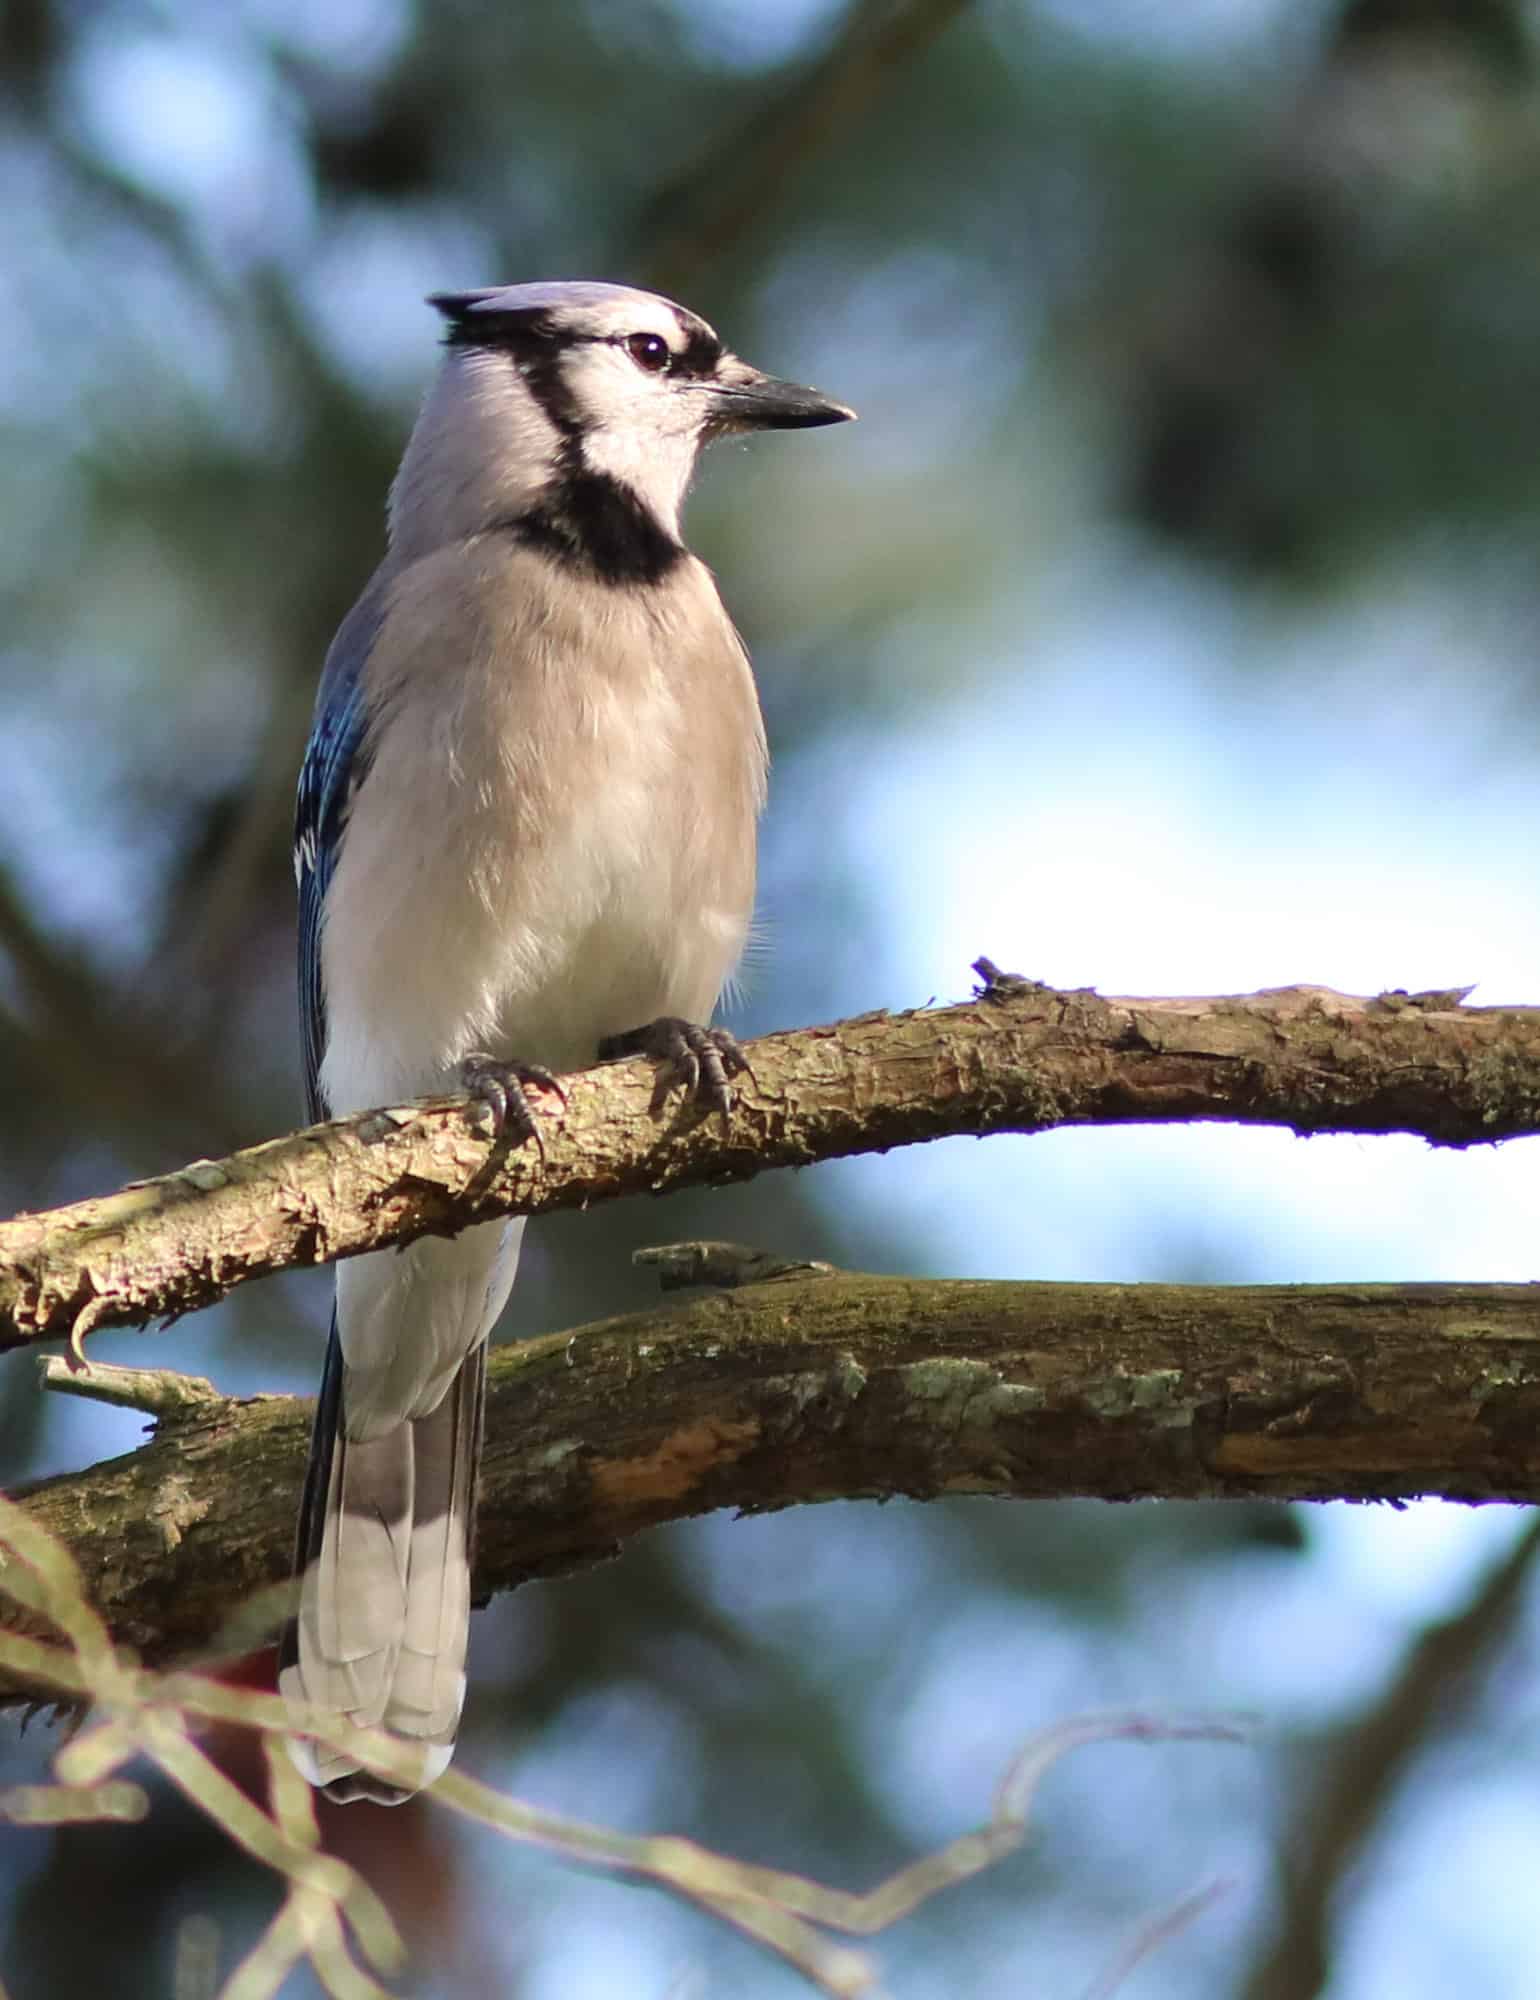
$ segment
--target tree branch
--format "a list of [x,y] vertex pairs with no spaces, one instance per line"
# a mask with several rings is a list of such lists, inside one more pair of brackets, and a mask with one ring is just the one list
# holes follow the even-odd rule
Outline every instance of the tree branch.
[[[799,1273],[499,1350],[491,1363],[476,1583],[481,1594],[597,1562],[644,1528],[722,1507],[757,1510],[835,1498],[968,1494],[1395,1499],[1430,1492],[1467,1500],[1540,1498],[1540,1464],[1533,1451],[1540,1391],[1540,1304],[1529,1286],[1170,1287],[960,1282]],[[286,1577],[310,1411],[298,1398],[193,1404],[128,1457],[36,1485],[24,1496],[29,1513],[74,1554],[115,1641],[137,1647],[153,1665],[250,1647],[274,1622],[274,1598],[229,1629],[235,1611]],[[37,1635],[38,1621],[0,1596],[0,1628]]]
[[543,1153],[527,1146],[498,1160],[460,1099],[437,1100],[318,1127],[107,1196],[0,1225],[0,1346],[14,1346],[199,1309],[250,1278],[386,1247],[508,1213],[535,1214],[646,1191],[657,1192],[961,1133],[1028,1132],[1060,1125],[1218,1120],[1288,1126],[1299,1132],[1418,1133],[1437,1144],[1466,1145],[1540,1131],[1540,1009],[1464,1008],[1459,992],[1357,998],[1307,986],[1221,999],[1111,999],[995,977],[971,1004],[893,1015],[878,1013],[752,1043],[752,1071],[725,1126],[687,1107],[656,1116],[648,1067],[638,1062],[587,1071],[569,1080],[569,1101],[542,1116]]

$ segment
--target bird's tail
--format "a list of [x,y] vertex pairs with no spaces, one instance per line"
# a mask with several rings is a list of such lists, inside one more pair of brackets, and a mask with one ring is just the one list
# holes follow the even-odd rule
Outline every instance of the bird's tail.
[[345,1755],[303,1737],[289,1738],[290,1753],[304,1775],[333,1799],[398,1804],[438,1776],[450,1761],[464,1697],[476,1480],[482,1436],[486,1341],[471,1349],[435,1410],[364,1441],[345,1436],[343,1358],[334,1317],[318,1404],[301,1512],[296,1563],[301,1602],[282,1643],[279,1684],[287,1698],[367,1727],[382,1727],[419,1755],[418,1773],[411,1784],[392,1784],[365,1771]]

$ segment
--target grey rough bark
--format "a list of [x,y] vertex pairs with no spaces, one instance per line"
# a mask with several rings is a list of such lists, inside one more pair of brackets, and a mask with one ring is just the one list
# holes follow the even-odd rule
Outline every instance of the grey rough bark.
[[[1395,1499],[1430,1492],[1467,1500],[1539,1498],[1540,1302],[1531,1286],[1168,1287],[939,1281],[816,1273],[786,1276],[499,1350],[492,1365],[476,1583],[483,1594],[590,1564],[655,1524],[723,1507],[760,1510],[835,1498],[967,1494]],[[204,1656],[242,1605],[285,1578],[308,1427],[309,1405],[289,1396],[238,1402],[194,1396],[135,1454],[37,1485],[23,1496],[35,1518],[69,1547],[115,1637],[160,1664]],[[0,1628],[38,1629],[0,1596]],[[255,1644],[259,1625],[250,1620],[226,1645]]]
[[1111,999],[1010,981],[961,1006],[868,1016],[760,1039],[749,1047],[753,1066],[725,1128],[690,1107],[654,1112],[651,1074],[639,1062],[588,1071],[568,1080],[568,1103],[546,1102],[543,1155],[529,1146],[491,1162],[488,1139],[456,1099],[385,1110],[312,1129],[98,1199],[0,1224],[0,1346],[13,1346],[197,1310],[241,1283],[294,1265],[321,1263],[501,1215],[574,1207],[963,1133],[1032,1132],[1060,1125],[1218,1120],[1287,1126],[1298,1132],[1417,1133],[1440,1145],[1468,1145],[1540,1131],[1540,1009],[1464,1008],[1458,991],[1362,998],[1306,986],[1225,998]]

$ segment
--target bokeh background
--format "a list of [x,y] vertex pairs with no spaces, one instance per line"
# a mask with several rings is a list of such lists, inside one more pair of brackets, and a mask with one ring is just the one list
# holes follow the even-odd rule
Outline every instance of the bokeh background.
[[[717,450],[689,519],[756,656],[775,758],[762,920],[739,1032],[960,995],[979,951],[1034,977],[1113,992],[1218,992],[1307,979],[1361,991],[1478,982],[1479,1002],[1539,997],[1540,118],[1534,9],[1503,0],[567,0],[8,0],[0,14],[0,673],[0,1200],[35,1208],[266,1136],[300,1121],[287,840],[292,789],[323,649],[380,548],[382,497],[435,352],[428,290],[549,275],[614,277],[678,293],[752,359],[853,401],[859,427]],[[857,1887],[981,1817],[1011,1749],[1037,1727],[1109,1704],[1254,1711],[1256,1746],[1085,1750],[1052,1778],[1030,1850],[914,1917],[878,1947],[894,1995],[1083,1994],[1142,1920],[1209,1879],[1225,1900],[1127,1976],[1128,2000],[1527,1998],[1540,1981],[1540,1641],[1516,1515],[1502,1510],[961,1504],[821,1508],[658,1533],[600,1572],[505,1599],[477,1617],[464,1766],[542,1803],[632,1829],[666,1828]],[[528,1256],[507,1332],[543,1330],[646,1299],[631,1247],[706,1232],[871,1269],[1097,1280],[1530,1279],[1538,1156],[1198,1128],[964,1141],[551,1224]],[[414,1995],[779,1996],[806,1989],[708,1921],[665,1899],[460,1832],[425,1804],[341,1826],[414,1935]],[[168,1796],[144,1828],[0,1834],[0,1973],[14,1995],[201,1999],[274,1905],[272,1885]],[[327,1286],[314,1276],[254,1288],[158,1341],[154,1355],[242,1390],[313,1382]],[[131,1448],[134,1418],[43,1398],[12,1364],[0,1448],[6,1480]],[[36,1773],[52,1742],[4,1721],[0,1777]],[[96,1352],[146,1359],[142,1338],[98,1335]]]

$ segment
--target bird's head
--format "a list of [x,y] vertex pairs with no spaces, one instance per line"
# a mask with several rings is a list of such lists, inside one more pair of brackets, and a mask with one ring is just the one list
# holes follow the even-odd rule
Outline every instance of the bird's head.
[[716,437],[755,430],[815,427],[848,420],[855,412],[819,392],[762,373],[731,353],[704,319],[656,294],[600,282],[548,282],[432,295],[431,302],[446,318],[450,383],[484,422],[478,448],[511,460],[507,470],[525,485],[583,476],[616,482],[671,535],[677,535],[679,510],[700,446]]

